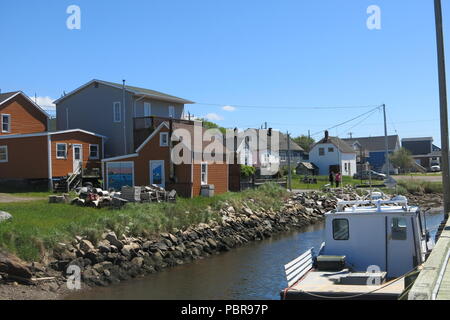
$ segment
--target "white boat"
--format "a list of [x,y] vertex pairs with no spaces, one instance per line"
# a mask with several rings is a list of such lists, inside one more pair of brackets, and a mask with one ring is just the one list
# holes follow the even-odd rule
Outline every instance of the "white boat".
[[288,299],[397,299],[405,289],[405,282],[403,277],[423,263],[433,246],[426,228],[425,214],[417,207],[408,205],[407,199],[403,195],[390,199],[343,201],[338,202],[337,209],[325,214],[325,241],[315,256],[313,248],[284,266],[289,286],[281,292],[281,298]]

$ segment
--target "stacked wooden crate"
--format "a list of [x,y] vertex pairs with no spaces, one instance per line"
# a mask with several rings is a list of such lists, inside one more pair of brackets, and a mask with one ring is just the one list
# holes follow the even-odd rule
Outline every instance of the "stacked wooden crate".
[[122,198],[130,202],[140,202],[141,200],[141,196],[142,188],[137,186],[133,187],[124,186],[121,190],[121,198]]

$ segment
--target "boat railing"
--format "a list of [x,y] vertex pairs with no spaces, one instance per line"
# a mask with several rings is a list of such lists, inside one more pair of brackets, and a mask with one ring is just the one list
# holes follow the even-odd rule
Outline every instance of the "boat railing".
[[300,279],[313,268],[314,259],[313,256],[313,247],[301,255],[287,264],[285,266],[285,270],[289,288],[296,283]]
[[338,211],[342,211],[346,206],[351,206],[355,209],[359,206],[364,206],[371,205],[376,206],[377,210],[377,211],[381,212],[381,206],[384,205],[401,205],[406,212],[408,205],[408,200],[406,199],[397,199],[383,200],[379,199],[381,200],[361,200],[343,201],[339,201],[337,205],[337,209]]

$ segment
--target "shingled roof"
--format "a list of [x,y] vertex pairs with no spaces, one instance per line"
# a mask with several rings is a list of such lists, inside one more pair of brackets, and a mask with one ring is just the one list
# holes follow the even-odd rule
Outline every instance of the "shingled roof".
[[[385,136],[375,136],[373,137],[364,137],[341,139],[348,143],[346,144],[352,145],[355,143],[359,143],[364,150],[369,151],[378,151],[385,150]],[[388,150],[395,150],[399,143],[399,135],[392,135],[388,137]]]
[[0,104],[1,104],[5,101],[9,99],[18,93],[20,92],[18,91],[14,91],[16,92],[11,92],[0,94]]
[[337,137],[334,137],[330,136],[324,138],[315,144],[314,146],[321,144],[325,144],[330,143],[334,145],[343,153],[356,153],[356,152],[348,143],[341,139]]

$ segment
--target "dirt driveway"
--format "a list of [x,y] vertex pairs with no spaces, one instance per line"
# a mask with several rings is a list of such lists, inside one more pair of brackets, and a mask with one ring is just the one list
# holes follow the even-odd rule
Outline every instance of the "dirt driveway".
[[413,180],[414,181],[418,181],[437,182],[442,182],[442,176],[440,175],[407,175],[399,176],[401,175],[397,176],[393,176],[394,179],[398,181],[400,180],[409,181]]
[[41,198],[33,197],[27,197],[15,196],[10,194],[0,193],[0,203],[22,202],[29,201],[39,200]]

